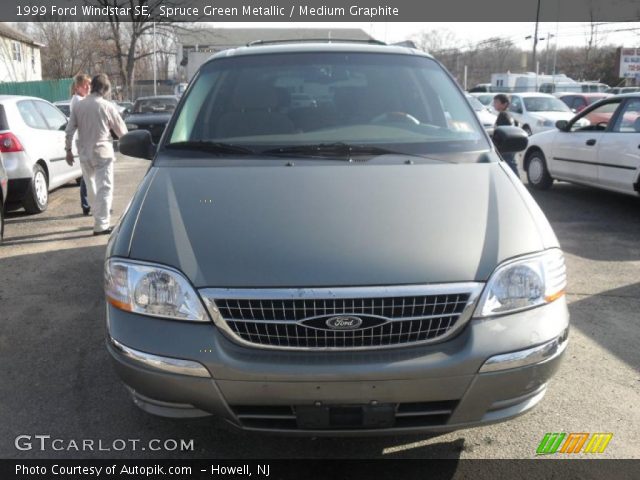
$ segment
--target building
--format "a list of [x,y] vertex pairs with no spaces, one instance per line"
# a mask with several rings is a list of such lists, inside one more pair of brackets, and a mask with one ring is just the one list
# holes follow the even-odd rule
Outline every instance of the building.
[[5,23],[0,23],[0,82],[14,82],[37,81],[42,80],[41,58],[40,49],[43,45],[35,41],[26,35],[14,29]]
[[263,41],[328,39],[341,39],[367,41],[373,39],[361,29],[329,28],[314,29],[290,28],[265,28],[261,29],[253,28],[220,28],[218,29],[199,29],[181,32],[177,36],[177,53],[178,65],[176,75],[176,81],[189,81],[197,71],[200,66],[211,56],[217,52],[246,45],[251,42],[262,40]]

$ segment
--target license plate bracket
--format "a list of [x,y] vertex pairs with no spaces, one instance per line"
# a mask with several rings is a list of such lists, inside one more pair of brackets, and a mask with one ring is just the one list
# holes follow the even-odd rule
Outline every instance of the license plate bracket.
[[389,428],[395,426],[395,404],[382,404],[376,405],[348,404],[346,405],[326,405],[314,406],[304,405],[295,407],[297,424],[299,429],[356,429]]

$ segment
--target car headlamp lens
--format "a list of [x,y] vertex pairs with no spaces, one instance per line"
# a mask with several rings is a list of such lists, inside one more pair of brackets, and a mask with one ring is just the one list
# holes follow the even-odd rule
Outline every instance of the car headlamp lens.
[[194,290],[184,276],[178,272],[164,267],[132,263],[120,260],[109,260],[105,267],[105,290],[107,301],[113,306],[122,310],[153,316],[178,320],[195,321],[207,321],[206,315],[201,302]]
[[475,317],[483,317],[514,312],[531,308],[551,302],[563,296],[566,283],[566,271],[562,252],[558,249],[552,249],[542,253],[508,262],[498,267],[488,282],[475,313]]

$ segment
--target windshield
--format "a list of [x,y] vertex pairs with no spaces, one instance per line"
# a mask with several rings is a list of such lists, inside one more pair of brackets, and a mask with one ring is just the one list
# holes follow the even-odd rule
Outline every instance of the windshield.
[[492,104],[494,96],[495,95],[492,94],[488,95],[483,95],[473,96],[478,99],[479,102],[486,106],[490,106]]
[[452,152],[474,152],[489,149],[488,142],[463,94],[439,65],[427,57],[393,54],[308,52],[241,56],[215,60],[203,66],[173,124],[168,143],[176,145],[196,142],[223,143],[260,152],[299,146],[339,145],[374,146],[395,152],[417,154]]
[[136,101],[133,112],[136,113],[169,113],[174,111],[177,105],[177,99],[169,97],[167,98],[154,98],[140,99]]
[[469,102],[473,109],[477,112],[485,110],[485,108],[483,104],[476,98],[470,95],[466,96]]
[[570,108],[563,102],[557,98],[547,97],[525,97],[523,98],[526,110],[532,112],[571,112]]

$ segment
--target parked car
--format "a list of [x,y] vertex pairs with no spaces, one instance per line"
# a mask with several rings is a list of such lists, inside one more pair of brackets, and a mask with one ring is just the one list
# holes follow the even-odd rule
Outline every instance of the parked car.
[[466,94],[467,98],[483,127],[489,135],[493,134],[495,124],[497,116],[489,111],[479,100],[470,94]]
[[157,143],[160,139],[165,127],[177,105],[178,98],[174,96],[152,96],[150,97],[141,97],[137,99],[130,114],[125,117],[126,125],[129,131],[140,130],[145,130],[150,131],[153,141]]
[[[532,197],[504,163],[453,78],[430,55],[404,47],[332,42],[267,44],[222,51],[203,64],[156,147],[147,131],[133,131],[122,137],[120,147],[123,154],[154,160],[108,244],[105,265],[108,347],[118,373],[141,408],[156,414],[182,417],[215,414],[246,430],[338,434],[453,430],[505,420],[528,410],[540,401],[567,345],[568,313],[564,295],[565,271],[563,256],[551,227]],[[529,137],[516,127],[497,127],[493,140],[503,152],[523,150]],[[292,108],[289,97],[296,92],[321,97],[330,103]]]
[[188,83],[184,82],[180,83],[179,83],[174,86],[174,93],[176,97],[180,98],[184,93],[185,92],[187,87],[188,87]]
[[23,206],[28,213],[38,213],[46,210],[48,203],[48,192],[75,179],[79,184],[82,174],[78,161],[72,167],[65,162],[65,128],[68,120],[61,111],[49,102],[35,97],[0,95],[0,148],[9,180],[9,195],[6,203],[11,205]]
[[572,119],[574,115],[570,108],[560,100],[552,95],[548,94],[533,92],[524,92],[511,95],[510,100],[509,111],[518,123],[520,127],[530,135],[555,128],[555,123],[559,120],[568,120]]
[[477,99],[480,103],[486,107],[488,111],[492,113],[497,115],[497,113],[493,106],[493,100],[496,94],[496,93],[474,92],[469,94]]
[[116,101],[119,107],[124,108],[124,114],[128,114],[132,111],[134,106],[134,102],[128,101]]
[[4,233],[4,218],[7,195],[8,187],[8,178],[4,164],[1,151],[0,153],[0,244],[2,244]]
[[[583,184],[637,196],[640,191],[640,93],[609,97],[589,106],[570,121],[560,121],[554,129],[531,137],[529,147],[524,156],[524,166],[531,186],[540,189],[546,189],[552,186],[554,179]],[[586,127],[579,121],[588,118],[602,118],[600,122],[590,122]]]
[[64,101],[57,101],[52,104],[57,107],[67,118],[67,120],[70,116],[70,103],[69,99]]
[[579,113],[588,106],[598,101],[611,96],[610,94],[602,93],[559,93],[554,95],[565,103],[570,108],[573,113]]
[[606,90],[606,93],[615,94],[633,93],[638,92],[640,91],[640,87],[614,87]]
[[484,92],[491,92],[492,90],[492,84],[490,83],[482,83],[475,85],[473,88],[469,89],[469,93]]

